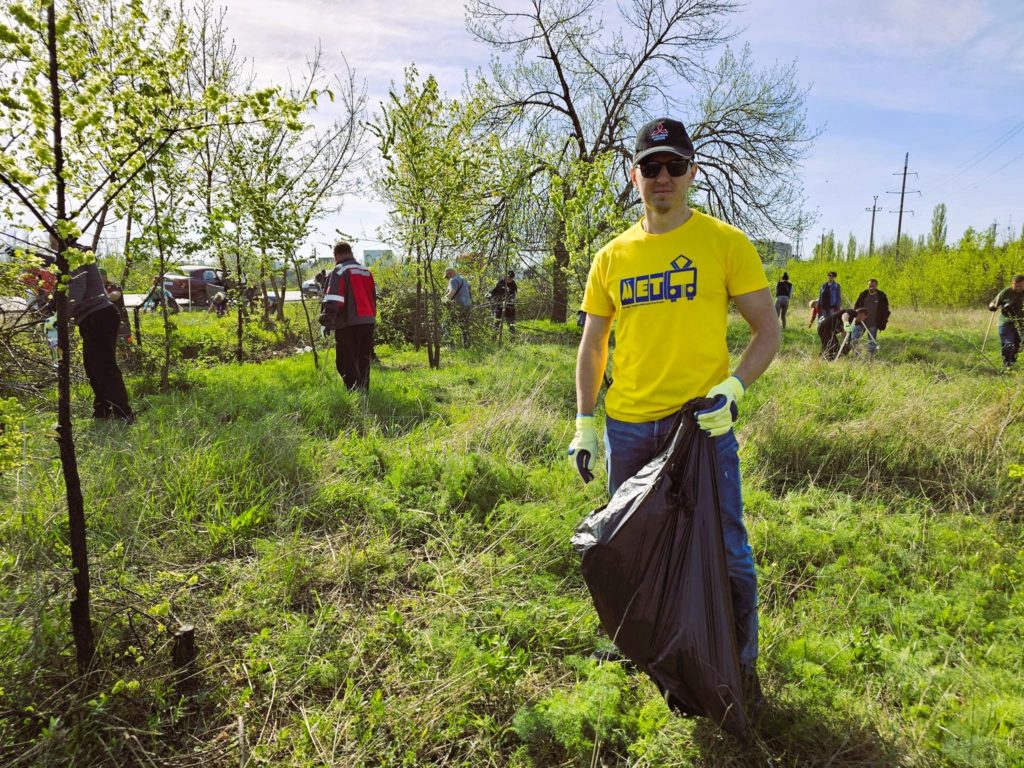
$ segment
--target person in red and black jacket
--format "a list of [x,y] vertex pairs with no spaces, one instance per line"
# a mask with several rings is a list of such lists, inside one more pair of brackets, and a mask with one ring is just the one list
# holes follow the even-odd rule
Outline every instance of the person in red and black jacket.
[[355,259],[351,246],[346,242],[338,242],[334,247],[335,267],[328,276],[326,290],[321,307],[320,321],[324,328],[325,335],[334,330],[336,342],[336,367],[347,388],[368,391],[376,312],[376,290],[372,272]]

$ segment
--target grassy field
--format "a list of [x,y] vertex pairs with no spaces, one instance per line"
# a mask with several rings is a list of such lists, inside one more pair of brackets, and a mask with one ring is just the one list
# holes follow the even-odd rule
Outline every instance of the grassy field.
[[[747,395],[739,427],[748,523],[760,572],[762,672],[769,703],[754,743],[745,747],[701,721],[672,716],[645,677],[587,659],[603,639],[568,539],[581,517],[604,500],[600,481],[584,487],[562,458],[572,431],[574,348],[566,343],[525,343],[477,352],[451,352],[439,372],[426,369],[424,355],[382,347],[368,398],[345,392],[329,358],[319,373],[308,354],[247,365],[208,365],[191,371],[169,395],[134,382],[140,420],[130,429],[88,422],[86,392],[78,398],[78,446],[90,527],[99,669],[85,681],[76,678],[66,616],[70,584],[61,484],[47,415],[33,418],[23,466],[0,481],[0,765],[51,766],[691,766],[1024,766],[1024,537],[1024,484],[1010,470],[1024,461],[1024,373],[1002,374],[993,337],[979,354],[989,313],[898,313],[874,362],[855,356],[831,365],[816,359],[817,336],[791,323],[780,359]],[[174,678],[170,633],[185,623],[196,626],[198,673],[190,686]],[[744,328],[732,325],[730,346],[742,349]]]

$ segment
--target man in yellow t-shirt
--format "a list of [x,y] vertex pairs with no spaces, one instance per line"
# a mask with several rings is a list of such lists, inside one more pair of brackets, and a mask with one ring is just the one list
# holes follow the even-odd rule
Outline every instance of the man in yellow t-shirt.
[[[609,494],[653,459],[679,408],[693,397],[720,398],[720,406],[698,413],[698,424],[715,437],[723,531],[733,595],[738,648],[748,696],[755,705],[762,699],[756,671],[758,618],[756,572],[743,520],[737,442],[731,427],[745,391],[768,367],[780,346],[780,328],[761,261],[749,239],[737,228],[688,207],[688,193],[698,170],[691,141],[682,122],[661,117],[642,127],[637,137],[630,177],[644,205],[645,217],[600,250],[591,267],[582,306],[586,320],[576,363],[577,431],[568,451],[571,463],[586,481],[592,477],[598,450],[593,414],[608,353],[608,342],[613,323],[617,332],[612,384],[606,395],[605,441]],[[751,328],[752,337],[731,376],[726,336],[730,299]]]

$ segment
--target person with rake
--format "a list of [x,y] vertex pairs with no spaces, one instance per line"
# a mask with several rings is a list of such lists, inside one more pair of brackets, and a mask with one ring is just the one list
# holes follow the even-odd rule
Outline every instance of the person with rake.
[[854,327],[851,343],[856,342],[866,334],[868,338],[867,347],[869,354],[873,356],[879,349],[877,338],[879,332],[885,330],[891,313],[887,295],[882,291],[878,290],[878,280],[873,278],[868,281],[868,286],[858,297],[854,305],[855,309],[866,308],[867,316],[863,323],[857,323]]
[[821,357],[827,361],[837,360],[844,354],[849,354],[852,348],[853,333],[858,324],[863,324],[867,317],[867,311],[864,307],[857,309],[844,309],[825,317],[819,322],[817,330],[821,344]]
[[1017,274],[1012,278],[1011,285],[999,292],[988,307],[991,312],[1000,311],[999,334],[1001,342],[1004,369],[1010,369],[1016,362],[1024,335],[1024,274]]

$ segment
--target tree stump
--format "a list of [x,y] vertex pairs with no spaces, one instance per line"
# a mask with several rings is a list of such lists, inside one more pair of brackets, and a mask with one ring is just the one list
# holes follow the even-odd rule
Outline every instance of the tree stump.
[[176,679],[176,687],[180,695],[185,696],[191,695],[195,690],[197,682],[197,651],[195,641],[195,627],[187,624],[179,627],[174,633],[172,647],[172,661]]

